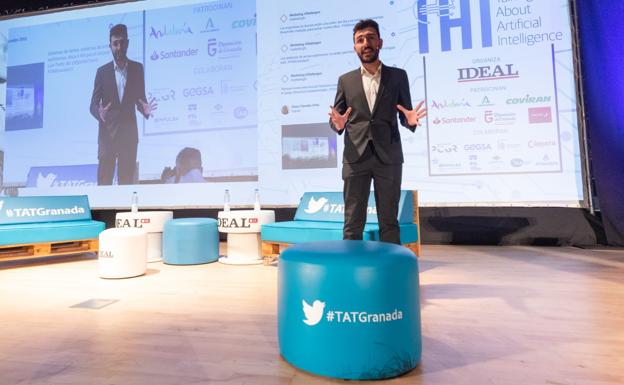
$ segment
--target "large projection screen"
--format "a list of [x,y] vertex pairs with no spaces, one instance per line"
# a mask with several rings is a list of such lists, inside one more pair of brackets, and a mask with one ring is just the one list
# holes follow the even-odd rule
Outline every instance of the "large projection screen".
[[[402,189],[417,189],[422,206],[584,206],[585,199],[568,1],[496,0],[447,0],[345,1],[261,0],[199,1],[147,0],[0,20],[0,140],[3,190],[26,195],[88,194],[93,208],[128,207],[133,190],[138,192],[143,207],[216,207],[222,205],[225,188],[230,191],[232,205],[253,204],[254,189],[259,187],[262,205],[295,206],[305,191],[342,191],[341,177],[343,138],[329,129],[327,112],[334,99],[338,76],[360,66],[353,48],[352,27],[362,17],[378,20],[384,45],[379,56],[384,64],[403,68],[408,72],[413,105],[424,99],[430,115],[414,133],[401,128],[404,156]],[[136,111],[138,140],[134,183],[105,185],[98,181],[98,151],[103,151],[98,134],[98,121],[90,111],[97,71],[112,62],[108,30],[120,22],[128,27],[128,58],[142,65],[146,99],[159,105],[148,120]]]

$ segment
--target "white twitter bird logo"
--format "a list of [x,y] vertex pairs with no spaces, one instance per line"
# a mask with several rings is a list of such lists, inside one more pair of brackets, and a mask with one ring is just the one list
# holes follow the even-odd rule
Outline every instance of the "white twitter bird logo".
[[57,175],[53,173],[49,173],[44,177],[40,172],[37,177],[36,186],[39,188],[44,187],[52,187],[53,183],[56,179]]
[[304,212],[309,214],[313,214],[321,210],[323,207],[328,201],[328,199],[324,197],[322,197],[317,200],[314,199],[314,197],[311,197],[308,203],[308,207],[304,210]]
[[4,200],[0,200],[0,210],[2,210],[4,204]]
[[311,306],[304,300],[302,300],[303,310],[306,319],[303,320],[303,322],[310,326],[313,326],[319,323],[323,316],[324,311],[325,303],[318,300],[315,300]]

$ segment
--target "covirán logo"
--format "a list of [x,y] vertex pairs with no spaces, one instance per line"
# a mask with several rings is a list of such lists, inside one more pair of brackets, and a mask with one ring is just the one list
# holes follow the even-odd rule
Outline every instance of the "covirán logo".
[[304,300],[302,300],[303,310],[305,316],[304,323],[310,326],[313,326],[319,323],[323,317],[324,313],[325,303],[318,300],[315,300],[311,306]]
[[308,207],[304,210],[305,213],[310,214],[314,214],[320,211],[325,205],[328,201],[328,199],[324,197],[322,197],[317,200],[314,199],[314,197],[311,197],[308,203]]

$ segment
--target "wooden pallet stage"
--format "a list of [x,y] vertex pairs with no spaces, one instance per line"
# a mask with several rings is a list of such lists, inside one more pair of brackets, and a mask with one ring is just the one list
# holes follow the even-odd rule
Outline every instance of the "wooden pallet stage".
[[33,258],[62,255],[76,254],[80,253],[93,252],[97,253],[99,246],[98,239],[87,239],[85,240],[74,240],[55,242],[49,242],[28,244],[12,245],[8,245],[0,246],[0,262]]
[[[261,249],[264,262],[265,265],[270,265],[278,259],[281,252],[292,245],[288,243],[273,242],[267,241],[262,241]],[[416,242],[402,245],[413,251],[416,256],[421,256],[421,246],[420,242]]]
[[[266,241],[262,241],[261,250],[265,265],[269,265],[276,261],[283,250],[292,245],[288,243]],[[415,253],[417,257],[421,257],[421,244],[420,240],[421,236],[421,229],[419,211],[419,203],[417,190],[412,190],[413,204],[413,223],[417,225],[418,229],[418,239],[416,242],[403,245]]]

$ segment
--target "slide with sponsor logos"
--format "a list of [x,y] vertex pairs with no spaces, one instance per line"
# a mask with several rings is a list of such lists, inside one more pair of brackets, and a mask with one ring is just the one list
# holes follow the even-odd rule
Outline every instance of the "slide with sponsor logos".
[[[583,203],[584,193],[568,1],[537,2],[530,0],[366,0],[338,2],[327,0],[200,1],[146,0],[0,21],[0,35],[7,38],[7,53],[0,74],[7,73],[7,83],[0,82],[0,118],[3,157],[2,184],[23,189],[22,194],[61,194],[88,193],[95,208],[127,205],[132,191],[139,191],[142,204],[154,206],[220,206],[226,188],[231,192],[232,204],[252,204],[254,188],[260,187],[263,204],[295,205],[305,191],[341,191],[343,138],[329,129],[327,112],[334,99],[338,76],[361,65],[353,50],[352,27],[362,17],[378,20],[384,42],[380,57],[384,64],[407,70],[413,105],[424,99],[430,115],[415,132],[400,128],[405,160],[402,189],[419,189],[421,205],[544,205],[577,206]],[[146,97],[159,105],[147,121],[138,113],[137,184],[126,186],[97,186],[98,121],[88,112],[97,69],[112,61],[108,30],[117,23],[127,24],[129,37],[128,58],[143,65]]]
[[370,0],[358,1],[358,7],[326,0],[310,3],[301,1],[285,2],[273,0],[272,5],[258,10],[259,52],[258,75],[259,93],[271,96],[259,104],[259,129],[263,134],[260,140],[264,149],[259,155],[260,185],[278,200],[294,202],[304,191],[342,190],[340,174],[343,139],[328,128],[327,113],[334,99],[338,76],[361,65],[353,50],[352,27],[360,18],[371,17],[379,22],[384,44],[379,57],[385,65],[404,68],[408,73],[413,104],[425,100],[429,115],[415,133],[400,129],[405,159],[402,188],[419,190],[422,205],[473,204],[579,205],[584,201],[574,79],[572,45],[567,1],[539,2],[528,0],[400,0],[381,3]]
[[[186,2],[184,6],[175,1],[149,1],[4,21],[0,22],[0,32],[7,37],[6,83],[1,102],[7,112],[2,116],[4,161],[2,173],[3,185],[43,190],[53,194],[65,188],[96,187],[99,144],[98,122],[89,111],[96,70],[112,61],[108,30],[118,22],[127,25],[129,39],[127,57],[143,65],[146,99],[159,105],[148,120],[137,112],[138,139],[136,184],[147,184],[198,182],[257,182],[257,151],[256,36],[255,1]],[[222,201],[223,186],[206,192],[212,201]],[[96,206],[106,197],[95,188],[90,193]],[[176,175],[176,169],[189,169],[195,167],[194,174]],[[196,203],[191,197],[187,202]]]

